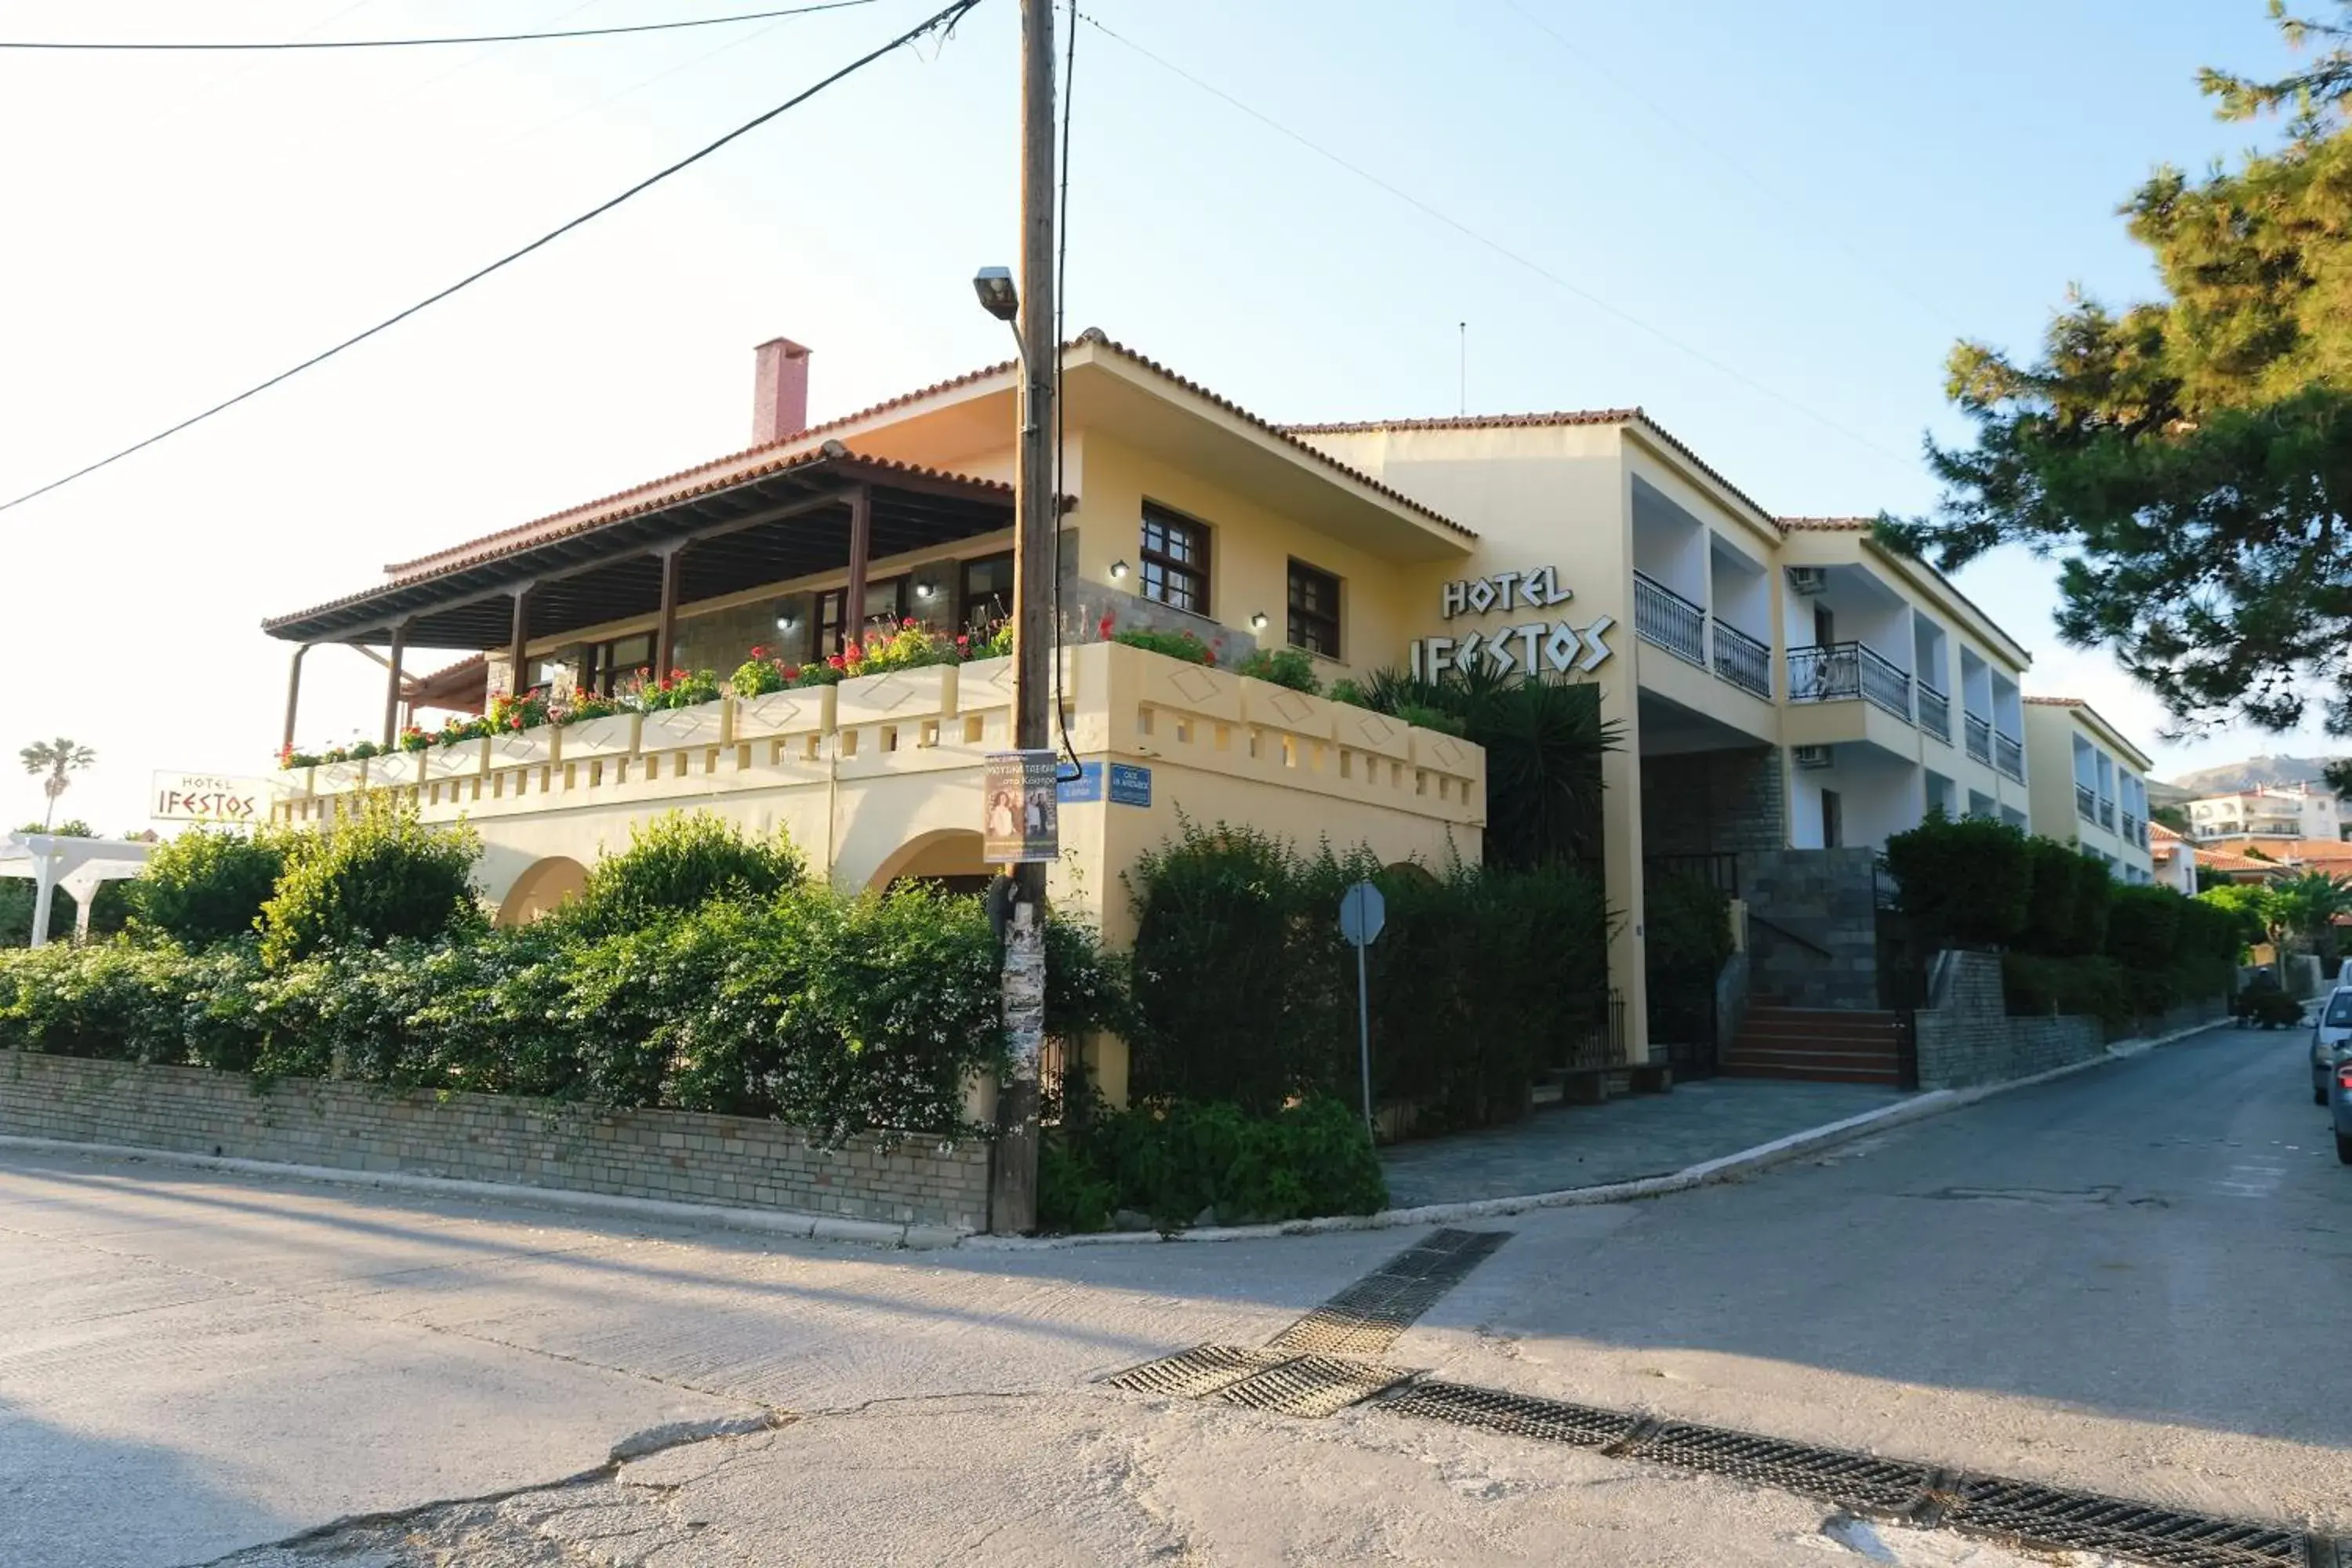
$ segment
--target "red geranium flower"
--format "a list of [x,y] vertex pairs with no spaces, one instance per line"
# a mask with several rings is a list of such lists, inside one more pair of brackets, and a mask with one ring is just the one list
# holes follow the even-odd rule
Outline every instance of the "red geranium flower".
[[1114,626],[1114,616],[1107,611],[1102,616],[1097,626],[1098,637],[1107,641],[1112,635]]

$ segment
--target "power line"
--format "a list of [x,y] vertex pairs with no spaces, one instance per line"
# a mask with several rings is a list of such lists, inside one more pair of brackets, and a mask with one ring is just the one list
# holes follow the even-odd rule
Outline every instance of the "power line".
[[[1517,0],[1504,0],[1509,8],[1603,79],[1624,97],[1717,160],[1762,195],[1787,208],[1798,205],[1797,202],[1638,90],[1603,63]],[[1938,327],[1961,337],[1937,308],[1902,281],[1873,266],[1864,253],[1846,240],[1840,230],[1832,228],[1824,236],[1865,274],[1874,277],[1935,321]]]
[[0,40],[0,49],[94,52],[249,52],[412,47],[559,40],[632,35],[789,17],[874,4],[876,0],[829,0],[792,8],[674,21],[583,29],[490,35],[370,39],[239,41],[207,42],[74,41]]
[[882,58],[935,31],[946,36],[982,0],[955,0],[947,7],[771,109],[581,215],[377,323],[266,380],[134,444],[0,505],[3,512],[105,468],[247,400],[380,333],[551,243],[801,104]]
[[1100,33],[1291,141],[1540,279],[1693,360],[1863,447],[1916,472],[1917,457],[1900,455],[1622,309],[1523,254],[1475,229],[1459,219],[1312,140],[1169,60],[1112,30],[1089,14],[1073,12]]

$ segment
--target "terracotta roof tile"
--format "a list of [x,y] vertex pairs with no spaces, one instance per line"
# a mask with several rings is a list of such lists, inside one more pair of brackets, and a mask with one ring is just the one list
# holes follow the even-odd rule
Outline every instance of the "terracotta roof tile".
[[1286,425],[1282,430],[1302,436],[1320,434],[1339,435],[1393,431],[1638,425],[1764,519],[1773,521],[1772,515],[1695,451],[1649,416],[1641,406],[1617,408]]
[[2027,695],[2022,699],[2026,704],[2078,709],[2088,706],[2084,700],[2062,697]]
[[[388,577],[448,564],[455,557],[479,558],[484,547],[509,541],[557,537],[576,531],[571,525],[593,514],[599,521],[631,514],[624,503],[651,500],[673,500],[709,491],[715,485],[691,483],[718,474],[733,480],[776,471],[757,461],[762,455],[797,452],[813,440],[951,391],[1013,372],[1017,363],[1009,359],[939,381],[811,426],[781,441],[735,452],[546,516],[385,567]],[[1292,434],[1092,327],[1064,347],[1065,354],[1083,344],[1108,349],[1299,449],[1321,465],[1469,539],[1476,533],[1422,503],[1320,451]]]
[[754,479],[827,460],[845,461],[886,478],[891,475],[965,484],[1010,498],[1013,488],[1004,483],[852,452],[832,440],[819,447],[742,469],[730,469],[696,484],[664,489],[646,487],[622,494],[628,503],[599,510],[593,506],[556,516],[571,520],[557,526],[510,531],[424,560],[417,568],[396,573],[376,585],[298,612],[264,620],[264,630],[310,618],[372,597],[387,591],[427,581],[548,542]]
[[1876,518],[1811,516],[1784,516],[1776,520],[1783,529],[1799,531],[1868,531],[1875,527]]

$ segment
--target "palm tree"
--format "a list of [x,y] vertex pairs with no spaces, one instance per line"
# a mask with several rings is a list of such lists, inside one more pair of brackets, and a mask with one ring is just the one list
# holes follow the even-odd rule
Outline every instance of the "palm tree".
[[95,751],[62,736],[52,741],[30,745],[20,749],[20,759],[27,774],[47,774],[42,783],[47,803],[43,818],[42,832],[47,832],[58,801],[69,784],[69,773],[95,763]]
[[2308,949],[2325,960],[2335,955],[2335,921],[2339,915],[2352,913],[2352,880],[2315,869],[2279,881],[2271,888],[2271,917],[2282,933],[2301,937]]

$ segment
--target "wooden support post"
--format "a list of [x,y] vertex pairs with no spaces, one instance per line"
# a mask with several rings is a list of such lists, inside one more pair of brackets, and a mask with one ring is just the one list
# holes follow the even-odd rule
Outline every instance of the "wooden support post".
[[297,727],[301,673],[305,657],[315,644],[304,643],[298,646],[292,655],[289,665],[281,754],[290,753],[294,746]]
[[403,679],[402,670],[406,643],[407,623],[404,621],[391,627],[384,704],[382,744],[388,752],[397,742]]
[[656,640],[654,679],[665,679],[676,662],[676,617],[680,565],[687,542],[680,541],[663,546],[656,553],[661,563],[661,579],[658,620]]
[[531,584],[510,590],[513,601],[510,645],[510,694],[519,698],[530,689],[527,669],[530,605],[533,590]]
[[841,633],[845,645],[850,641],[863,642],[865,631],[866,580],[871,549],[871,488],[860,485],[850,495],[848,575],[841,620]]

